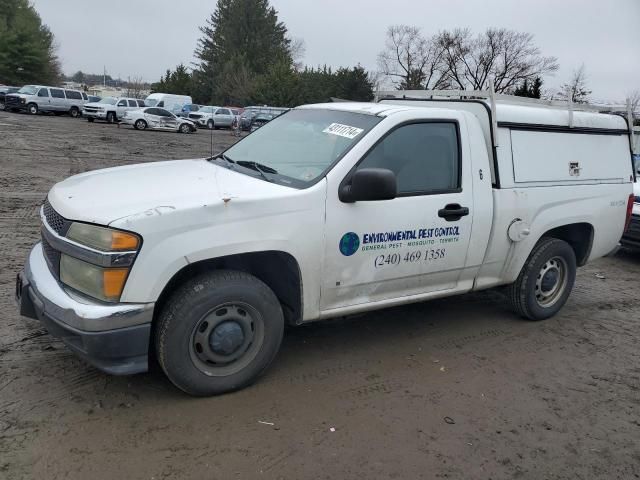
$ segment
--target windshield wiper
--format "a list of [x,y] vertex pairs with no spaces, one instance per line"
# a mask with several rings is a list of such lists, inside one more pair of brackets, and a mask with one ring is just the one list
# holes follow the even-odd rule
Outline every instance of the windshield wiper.
[[277,170],[265,165],[259,163],[254,161],[242,161],[240,160],[234,163],[244,167],[253,169],[257,171],[264,180],[271,182],[274,180],[266,176],[266,173],[273,174],[278,174]]
[[234,166],[236,162],[228,157],[226,154],[222,153],[214,157],[212,157],[208,160],[214,160],[223,159],[226,163],[230,169],[234,169],[236,167]]

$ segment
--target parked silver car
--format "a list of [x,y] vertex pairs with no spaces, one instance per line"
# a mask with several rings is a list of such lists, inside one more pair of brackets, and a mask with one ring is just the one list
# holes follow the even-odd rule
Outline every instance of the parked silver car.
[[83,113],[89,122],[96,120],[105,120],[109,123],[113,123],[122,119],[127,111],[139,109],[145,107],[144,100],[132,98],[110,97],[105,97],[99,101],[85,104]]
[[197,112],[189,114],[189,119],[195,122],[202,127],[206,127],[210,129],[227,128],[231,128],[235,117],[230,108],[223,107],[211,106],[206,106],[200,108]]
[[133,110],[125,112],[121,123],[131,125],[138,130],[154,129],[174,131],[182,133],[189,133],[197,131],[196,125],[189,119],[178,117],[169,111],[162,108],[154,107],[148,107],[148,108]]
[[6,95],[5,100],[5,110],[17,111],[24,110],[31,114],[36,114],[39,112],[52,112],[58,114],[67,113],[76,118],[81,116],[84,105],[88,100],[87,94],[78,90],[66,89],[61,88],[35,85],[26,85],[15,93]]

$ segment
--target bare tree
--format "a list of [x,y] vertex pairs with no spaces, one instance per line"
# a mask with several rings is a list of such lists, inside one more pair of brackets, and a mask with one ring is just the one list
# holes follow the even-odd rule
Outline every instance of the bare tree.
[[635,118],[640,118],[640,90],[634,90],[627,95],[627,98],[631,105],[631,109]]
[[578,69],[573,72],[570,82],[563,84],[559,93],[559,97],[563,99],[571,98],[572,102],[577,103],[588,103],[588,98],[592,91],[587,89],[586,83],[587,79],[584,63]]
[[125,96],[133,98],[142,98],[144,97],[143,93],[147,85],[144,81],[141,76],[136,76],[130,79],[129,79],[126,85],[126,91]]
[[419,28],[403,25],[389,26],[384,50],[378,56],[378,64],[381,72],[389,78],[400,89],[440,89],[448,87],[448,82],[442,68],[443,50],[432,38],[427,39],[422,34]]
[[558,69],[557,58],[542,56],[539,48],[534,45],[532,34],[503,29],[489,29],[474,37],[469,29],[456,29],[452,31],[442,31],[437,38],[437,43],[443,51],[444,68],[451,84],[459,89],[482,90],[488,87],[489,79],[493,79],[496,93],[510,93],[520,84],[526,80],[532,82],[537,78],[554,72]]
[[297,37],[291,39],[290,42],[289,49],[295,71],[301,71],[304,65],[303,61],[306,51],[306,44],[303,38]]

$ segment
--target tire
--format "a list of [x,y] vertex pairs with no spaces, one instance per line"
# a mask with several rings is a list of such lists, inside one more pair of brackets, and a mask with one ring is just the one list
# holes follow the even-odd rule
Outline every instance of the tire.
[[209,130],[213,130],[215,127],[214,121],[210,119],[207,123],[207,127]]
[[[161,312],[154,329],[156,353],[159,364],[172,383],[188,394],[198,396],[216,395],[240,389],[253,383],[269,366],[277,354],[283,337],[284,319],[281,305],[272,290],[260,280],[248,273],[226,270],[219,270],[195,277],[184,284],[174,292]],[[220,348],[227,348],[223,354]]]
[[147,124],[145,120],[139,119],[134,124],[134,128],[138,130],[144,130],[147,128]]
[[179,132],[184,134],[191,133],[191,127],[187,124],[182,124],[179,128]]
[[89,123],[93,123],[95,119],[91,117],[88,117],[87,120]]
[[39,111],[38,105],[34,103],[31,103],[27,105],[27,112],[32,115],[36,115]]
[[565,304],[574,285],[576,273],[576,260],[574,251],[568,243],[559,239],[544,236],[533,249],[515,282],[507,287],[507,293],[511,306],[516,313],[529,320],[543,320],[554,316]]
[[115,122],[117,118],[115,112],[108,112],[106,118],[107,123],[111,123],[109,124],[115,123]]
[[79,118],[81,115],[81,113],[77,107],[72,107],[69,112],[71,117],[74,118]]

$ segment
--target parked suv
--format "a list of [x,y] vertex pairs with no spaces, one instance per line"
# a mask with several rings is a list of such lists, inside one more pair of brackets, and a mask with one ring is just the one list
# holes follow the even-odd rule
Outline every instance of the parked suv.
[[97,119],[101,120],[105,120],[109,123],[113,123],[122,119],[127,111],[143,108],[145,107],[144,100],[132,98],[106,97],[99,101],[85,104],[83,113],[90,123]]
[[76,118],[81,116],[84,105],[88,100],[87,94],[78,90],[66,89],[61,88],[35,85],[26,85],[15,93],[6,95],[5,100],[5,109],[13,111],[18,111],[22,110],[34,115],[40,112],[52,112],[58,114],[67,113]]
[[210,129],[217,129],[222,127],[231,128],[235,117],[230,108],[211,106],[200,107],[198,112],[189,114],[189,119],[195,122],[202,127],[206,127]]

